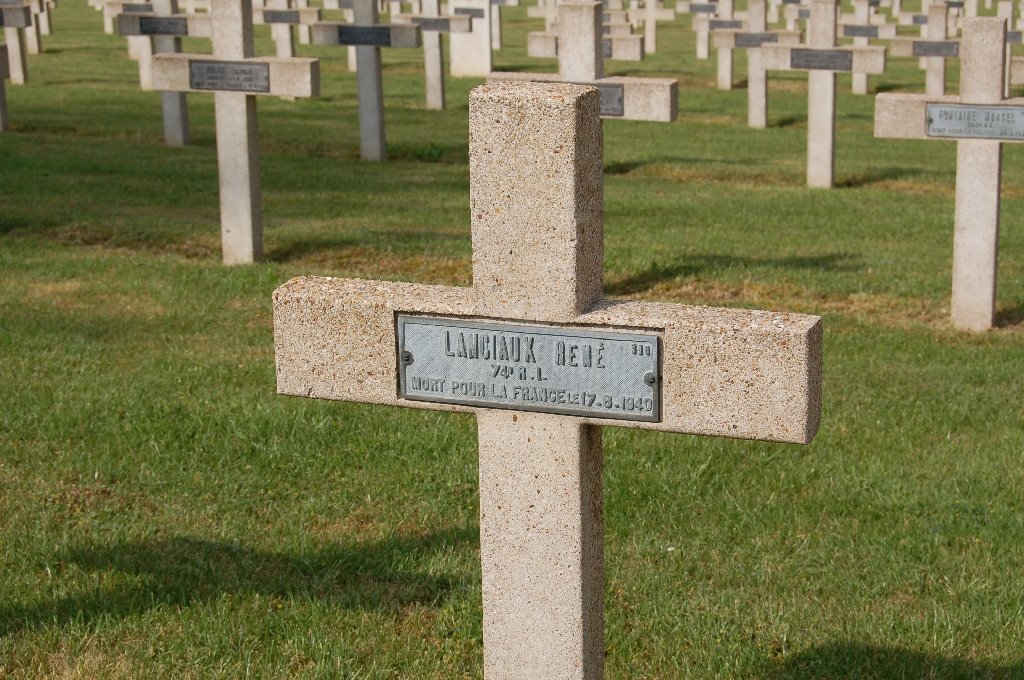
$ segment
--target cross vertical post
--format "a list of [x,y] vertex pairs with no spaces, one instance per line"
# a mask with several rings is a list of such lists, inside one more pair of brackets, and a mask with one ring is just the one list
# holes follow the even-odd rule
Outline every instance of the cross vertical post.
[[[161,92],[161,102],[163,117],[163,125],[165,142],[170,146],[183,146],[188,144],[190,139],[187,102],[185,93],[175,92]],[[152,42],[154,53],[177,53],[181,51],[181,39],[175,36],[153,35]],[[153,0],[154,13],[158,16],[170,16],[178,12],[176,0]]]
[[[817,70],[808,71],[808,119],[807,178],[809,187],[828,188],[833,185],[834,171],[834,128],[836,93],[835,71]],[[811,15],[808,25],[808,43],[811,48],[826,49],[836,47],[836,0],[811,0]]]
[[0,9],[0,16],[4,31],[4,37],[8,53],[8,70],[12,84],[25,84],[28,80],[28,75],[26,42],[24,38],[26,30],[31,28],[33,19],[29,6],[23,2],[3,5]]

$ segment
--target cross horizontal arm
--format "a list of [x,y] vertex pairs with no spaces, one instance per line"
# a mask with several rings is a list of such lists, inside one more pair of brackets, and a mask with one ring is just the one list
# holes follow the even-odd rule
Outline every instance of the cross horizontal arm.
[[801,32],[784,30],[759,32],[754,32],[738,30],[712,30],[713,47],[724,49],[755,49],[767,44],[798,45],[801,37]]
[[[621,77],[616,76],[600,78],[583,84],[590,84],[596,87],[607,86],[617,86],[622,88],[622,111],[614,116],[628,120],[644,120],[666,122],[674,121],[678,116],[678,81],[674,79],[638,77]],[[491,72],[488,77],[488,81],[524,80],[538,82],[563,82],[559,74],[508,72]]]
[[932,41],[912,38],[896,38],[891,41],[889,46],[891,55],[898,57],[926,57],[959,58],[959,40]]
[[327,45],[368,46],[402,48],[414,48],[422,46],[420,26],[412,24],[388,24],[356,25],[338,22],[322,22],[312,26],[312,44],[317,45]]
[[[928,135],[928,121],[927,110],[928,104],[949,104],[956,105],[962,103],[960,97],[954,95],[934,96],[923,94],[893,93],[879,93],[875,100],[875,136],[883,138],[922,139],[950,139],[955,141],[956,137],[933,137]],[[997,104],[981,104],[975,105],[986,108],[1009,107],[1024,107],[1024,98],[1003,99]],[[1015,139],[999,136],[1001,142],[1022,142],[1024,139]]]
[[212,37],[212,24],[210,14],[199,14],[168,16],[145,15],[135,14],[118,14],[116,28],[118,34],[124,36],[184,36],[208,39]]
[[29,7],[25,7],[9,8],[5,7],[0,12],[0,26],[11,28],[27,28],[32,26],[32,14]]
[[391,17],[394,23],[407,23],[417,25],[424,32],[453,33],[467,33],[472,31],[472,18],[464,15],[448,15],[434,16],[397,14]]
[[815,70],[838,71],[873,74],[884,73],[886,60],[886,48],[881,46],[848,46],[820,49],[786,45],[769,45],[762,47],[763,66],[767,70]]
[[320,72],[318,59],[301,58],[256,57],[239,61],[224,61],[200,54],[159,54],[152,57],[152,81],[154,90],[173,92],[206,92],[229,91],[255,95],[264,95],[286,97],[317,97],[320,92]]
[[297,8],[285,10],[279,10],[264,8],[262,9],[254,9],[253,18],[255,24],[281,24],[306,26],[315,24],[321,20],[321,11],[317,8]]
[[[649,422],[580,418],[580,422],[677,432],[800,443],[810,442],[818,427],[820,406],[821,326],[817,316],[639,302],[604,301],[573,320],[573,325],[608,331],[637,331],[657,334],[662,348],[662,421]],[[461,412],[476,412],[476,407],[405,400],[397,397],[396,313],[420,314],[478,319],[473,289],[388,282],[301,277],[284,284],[274,293],[274,332],[279,394]],[[510,320],[521,325],[535,325],[519,320]]]

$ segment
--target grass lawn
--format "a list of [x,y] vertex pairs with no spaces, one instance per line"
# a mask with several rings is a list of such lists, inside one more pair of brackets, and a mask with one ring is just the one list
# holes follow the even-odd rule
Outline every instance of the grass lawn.
[[[61,0],[44,54],[30,57],[30,84],[7,87],[13,128],[0,142],[0,678],[479,678],[482,662],[475,421],[469,416],[277,397],[271,327],[271,291],[294,275],[317,274],[467,285],[470,278],[466,98],[476,79],[448,79],[449,110],[425,111],[419,50],[384,52],[389,163],[359,162],[354,75],[344,67],[344,49],[303,47],[300,54],[322,57],[323,96],[315,101],[259,101],[267,263],[246,267],[221,267],[212,96],[189,96],[194,145],[177,150],[163,146],[158,95],[140,91],[122,39],[102,34],[100,16],[80,0]],[[998,328],[982,335],[956,332],[948,321],[956,144],[873,139],[873,98],[849,94],[850,77],[839,77],[836,190],[805,189],[806,75],[772,74],[769,130],[747,129],[745,89],[714,90],[714,61],[696,61],[688,15],[660,30],[657,54],[640,63],[609,62],[607,72],[679,78],[680,118],[672,124],[613,121],[605,123],[607,293],[612,296],[821,314],[825,325],[825,419],[816,441],[805,447],[605,429],[607,666],[610,678],[1024,678],[1024,148],[1006,145],[1004,167]],[[542,26],[521,8],[506,9],[505,49],[495,54],[495,69],[555,70],[555,61],[526,59],[525,32]],[[912,59],[894,59],[872,88],[923,91],[924,76]],[[258,53],[273,53],[266,27],[258,28]],[[737,57],[736,81],[744,81],[745,60]]]

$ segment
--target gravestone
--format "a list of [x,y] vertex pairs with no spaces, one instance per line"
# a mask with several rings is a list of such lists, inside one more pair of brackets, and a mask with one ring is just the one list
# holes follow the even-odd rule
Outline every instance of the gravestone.
[[492,70],[491,21],[492,6],[490,0],[448,0],[448,10],[450,14],[469,17],[471,21],[471,31],[462,33],[452,34],[449,39],[450,49],[450,72],[453,77],[487,77]]
[[[607,60],[618,61],[641,61],[645,59],[647,34],[643,35],[627,33],[610,33],[608,24],[602,22],[601,31],[601,39],[602,57]],[[551,32],[531,32],[527,34],[527,56],[541,58],[557,58],[559,54],[559,34],[561,30],[560,23],[556,21],[551,24]],[[630,28],[628,22],[619,25]]]
[[777,30],[767,32],[766,9],[765,0],[748,0],[746,31],[744,27],[713,29],[714,45],[719,48],[747,49],[747,65],[748,127],[762,129],[767,127],[768,100],[767,95],[767,72],[763,65],[761,46],[767,44],[798,44],[801,36],[800,31]]
[[386,160],[386,145],[380,51],[381,47],[412,48],[421,46],[421,35],[419,27],[411,24],[380,24],[376,0],[353,0],[354,23],[321,22],[312,27],[312,42],[316,45],[356,46],[357,79],[360,135],[360,155],[363,160],[378,161]]
[[[857,46],[868,46],[871,39],[881,39],[890,40],[896,37],[896,26],[885,24],[876,20],[880,15],[875,14],[870,0],[854,0],[854,10],[852,21],[842,23],[840,29],[842,38],[852,38],[853,44]],[[868,94],[868,73],[852,73],[852,93],[857,94]]]
[[32,18],[31,11],[27,3],[20,0],[14,2],[8,1],[0,3],[0,23],[2,23],[7,53],[9,78],[13,84],[25,84],[28,80],[28,74],[26,42],[24,38],[25,32],[32,28]]
[[951,314],[956,328],[978,331],[989,329],[994,323],[997,267],[1002,143],[1024,142],[1024,98],[1004,98],[1004,70],[1006,46],[1006,19],[998,18],[965,19],[964,37],[961,45],[960,96],[885,93],[877,95],[875,110],[875,136],[889,138],[955,140],[957,144],[957,159]]
[[809,38],[807,46],[766,45],[762,47],[765,68],[769,70],[808,70],[808,121],[807,185],[816,188],[832,188],[834,175],[835,103],[835,74],[840,71],[847,72],[882,73],[885,69],[885,48],[880,46],[836,46],[836,0],[812,0],[808,32]]
[[644,0],[643,8],[640,12],[642,16],[644,28],[644,48],[647,53],[652,54],[656,53],[657,47],[657,21],[675,21],[676,17],[676,10],[669,8],[660,7],[658,0]]
[[693,14],[691,26],[695,33],[696,40],[695,45],[695,51],[697,59],[706,61],[709,57],[710,29],[707,18],[718,14],[718,0],[703,0],[699,1],[681,0],[676,3],[676,12]]
[[214,94],[220,193],[220,206],[223,260],[225,264],[251,263],[262,259],[263,247],[260,190],[259,154],[257,134],[256,95],[287,97],[313,97],[319,94],[319,62],[315,59],[298,58],[254,57],[252,0],[215,0],[210,12],[213,54],[157,54],[153,56],[153,85],[156,90],[172,92],[202,92]]
[[812,440],[821,417],[821,319],[803,315],[603,299],[602,139],[598,91],[571,84],[498,83],[478,87],[470,97],[470,194],[474,286],[463,288],[393,282],[303,277],[286,283],[274,292],[274,337],[278,394],[476,414],[478,429],[484,678],[598,679],[604,675],[602,429],[607,426],[801,443]]
[[426,108],[436,110],[443,110],[446,106],[445,95],[443,33],[462,33],[470,31],[472,19],[468,16],[440,15],[438,0],[422,0],[420,15],[399,15],[392,17],[392,21],[401,22],[408,21],[418,26],[422,34],[426,96]]
[[[140,46],[138,55],[140,68],[140,83],[143,89],[152,89],[152,55],[160,53],[179,53],[181,49],[181,38],[185,36],[207,38],[212,37],[212,27],[208,16],[177,14],[178,8],[175,0],[153,0],[151,14],[120,14],[116,16],[116,28],[119,35],[144,39],[150,42]],[[186,95],[180,92],[161,92],[161,101],[165,142],[170,146],[182,146],[188,144],[190,136]]]
[[941,95],[945,93],[946,83],[946,60],[958,58],[959,52],[959,40],[947,40],[947,4],[937,3],[930,6],[927,13],[926,40],[920,40],[908,38],[896,38],[890,42],[890,51],[893,56],[912,56],[921,58],[924,62],[926,71],[926,93],[930,95]]
[[678,82],[673,79],[626,77],[604,77],[603,72],[603,57],[600,8],[602,3],[592,0],[563,0],[559,5],[561,33],[559,44],[559,74],[503,72],[493,72],[488,80],[521,80],[580,83],[596,86],[601,94],[601,116],[638,120],[669,122],[676,119],[678,114]]

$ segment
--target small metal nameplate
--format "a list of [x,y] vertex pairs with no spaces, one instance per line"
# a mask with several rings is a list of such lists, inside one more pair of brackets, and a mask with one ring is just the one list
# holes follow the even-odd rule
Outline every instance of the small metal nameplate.
[[912,44],[912,56],[917,57],[932,57],[955,58],[959,56],[959,43],[948,41],[914,41]]
[[961,9],[965,6],[963,0],[947,0],[946,4],[948,8],[955,9]]
[[843,37],[850,37],[878,38],[878,34],[879,30],[877,26],[843,25]]
[[267,24],[300,24],[300,14],[298,11],[278,10],[265,10],[263,12],[263,21]]
[[804,1],[802,0],[782,0],[782,4],[785,5],[799,4]]
[[976,138],[1013,141],[1024,141],[1024,107],[945,104],[927,104],[926,110],[927,122],[927,136],[941,138]]
[[386,47],[391,46],[391,34],[389,26],[362,26],[340,25],[338,29],[338,44],[345,45]]
[[1022,44],[1022,31],[1006,31],[1006,44]]
[[717,12],[717,5],[713,4],[690,4],[690,13],[696,13],[713,14]]
[[144,16],[139,18],[139,31],[141,35],[172,36],[188,36],[188,23],[186,18],[182,17],[158,17]]
[[219,91],[232,91],[262,93],[270,93],[270,66],[266,63],[199,61],[191,60],[189,64],[190,88],[196,90]]
[[737,33],[735,39],[735,47],[756,48],[764,44],[773,43],[777,43],[778,39],[777,34],[771,33]]
[[737,20],[713,19],[709,21],[709,28],[712,30],[736,30],[742,28],[742,22]]
[[881,0],[869,0],[869,6],[872,7],[880,7],[881,5]]
[[810,18],[810,9],[799,9],[798,12],[798,19],[805,19],[805,20]]
[[794,69],[841,71],[852,71],[853,52],[846,50],[792,49],[791,54],[790,67]]
[[450,32],[450,19],[440,18],[414,17],[411,22],[421,27],[421,31],[434,32]]
[[153,12],[155,10],[151,4],[136,3],[125,4],[120,7],[123,14],[148,14]]
[[660,422],[659,344],[657,335],[613,333],[588,329],[475,322],[455,319],[397,315],[399,384],[397,396],[411,400],[600,418]]
[[602,39],[602,57],[605,58],[611,59],[613,55],[613,43],[611,39]]
[[624,115],[624,89],[623,85],[583,83],[596,87],[599,91],[600,95],[600,115],[605,116],[620,117]]
[[467,16],[477,19],[483,19],[485,16],[485,11],[480,8],[454,8],[452,12],[454,15]]
[[913,15],[912,20],[913,25],[927,25],[928,21],[927,15]]

